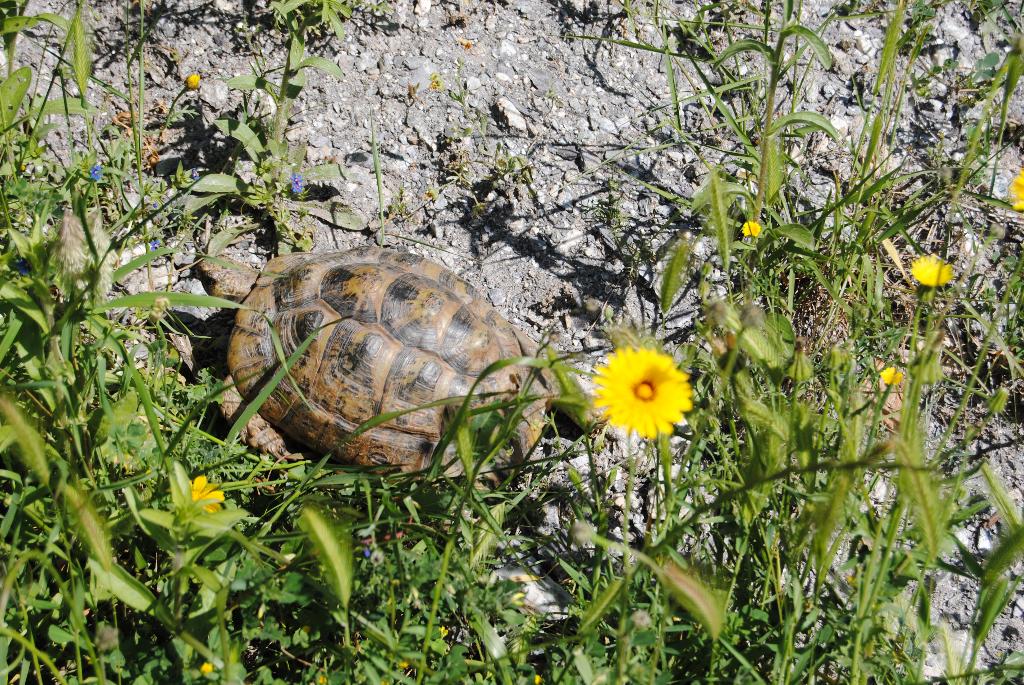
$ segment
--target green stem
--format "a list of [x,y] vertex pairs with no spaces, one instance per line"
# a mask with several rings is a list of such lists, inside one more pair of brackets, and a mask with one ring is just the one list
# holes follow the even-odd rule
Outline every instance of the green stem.
[[770,141],[769,133],[773,122],[776,92],[780,75],[779,68],[784,41],[781,31],[770,61],[770,77],[766,97],[766,109],[763,130],[759,146],[759,162],[757,194],[751,219],[759,220],[760,215],[764,200],[767,169],[766,163]]

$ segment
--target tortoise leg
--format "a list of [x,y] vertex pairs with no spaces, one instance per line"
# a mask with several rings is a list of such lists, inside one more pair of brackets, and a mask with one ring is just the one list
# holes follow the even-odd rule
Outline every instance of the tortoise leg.
[[[286,446],[283,436],[258,413],[251,417],[241,432],[241,437],[250,447],[283,460],[293,460],[302,458],[302,455],[291,452]],[[232,385],[221,395],[221,412],[229,422],[234,422],[245,409],[245,401],[233,385],[233,380],[229,375],[225,380]]]

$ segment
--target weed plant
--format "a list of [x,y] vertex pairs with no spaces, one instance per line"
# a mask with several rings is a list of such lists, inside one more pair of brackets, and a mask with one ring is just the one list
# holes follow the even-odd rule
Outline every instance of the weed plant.
[[[191,372],[172,343],[185,330],[173,311],[180,306],[235,307],[217,298],[161,290],[125,296],[118,284],[174,252],[168,244],[196,233],[196,215],[225,207],[289,226],[306,184],[341,174],[340,168],[309,169],[282,136],[306,68],[344,77],[334,64],[305,52],[309,31],[339,30],[354,4],[340,0],[271,2],[288,54],[283,67],[262,63],[229,85],[274,101],[217,121],[239,146],[224,169],[159,177],[148,162],[179,117],[189,117],[190,81],[164,120],[152,121],[141,60],[148,2],[125,3],[128,83],[106,84],[92,74],[88,1],[73,2],[65,14],[26,15],[22,0],[0,0],[6,70],[0,85],[0,498],[0,673],[8,683],[728,683],[1009,683],[1024,678],[1024,653],[985,654],[986,638],[1018,592],[1024,536],[1021,511],[972,441],[1020,401],[1020,251],[975,218],[1009,227],[1016,220],[993,186],[1001,153],[1021,141],[1006,112],[1022,71],[1021,42],[980,66],[968,95],[980,106],[962,158],[917,171],[896,164],[895,131],[912,94],[927,86],[931,68],[918,64],[936,20],[930,2],[842,3],[817,25],[805,25],[798,2],[703,5],[695,20],[679,20],[660,2],[623,2],[623,35],[579,38],[660,55],[670,78],[659,132],[703,161],[704,190],[692,199],[673,192],[674,178],[646,187],[700,221],[718,249],[712,265],[694,264],[691,238],[633,251],[642,258],[661,253],[661,311],[696,292],[706,311],[686,344],[665,347],[663,329],[608,328],[615,347],[664,347],[691,375],[694,406],[674,436],[627,440],[606,426],[559,438],[486,487],[480,478],[514,435],[509,424],[487,420],[489,404],[462,404],[447,435],[469,476],[405,476],[356,470],[319,458],[282,463],[247,449],[218,417],[216,404],[226,385],[208,371]],[[803,100],[808,70],[832,65],[823,30],[839,21],[874,21],[888,29],[863,93],[865,125],[848,140]],[[931,605],[937,577],[952,572],[977,588],[969,635],[957,641]],[[823,200],[804,193],[800,158],[824,139],[853,165]],[[941,214],[975,228],[990,269],[957,254],[948,231],[925,243],[923,226]],[[925,288],[910,273],[911,258],[933,252],[956,267],[950,284]],[[683,82],[713,124],[718,146],[708,146],[681,122]],[[568,593],[564,611],[537,612],[532,576],[545,576]],[[988,555],[962,544],[957,534],[987,516],[999,532]],[[127,111],[122,128],[97,126],[96,103],[102,91]],[[570,511],[562,530],[540,534],[539,510],[548,505]],[[528,162],[512,160],[491,179],[529,183]],[[619,465],[602,473],[597,458],[618,443]],[[281,250],[307,246],[304,236],[279,230]],[[628,28],[654,21],[658,42],[647,42]],[[925,673],[929,652],[942,656],[942,675]],[[997,1],[973,6],[1015,22]],[[51,71],[29,57],[43,50],[58,60]],[[55,129],[72,142],[68,150],[49,149]],[[580,412],[579,397],[565,396],[562,407]],[[532,362],[566,372],[554,358]],[[235,238],[219,232],[214,249]],[[569,491],[553,486],[567,472]]]

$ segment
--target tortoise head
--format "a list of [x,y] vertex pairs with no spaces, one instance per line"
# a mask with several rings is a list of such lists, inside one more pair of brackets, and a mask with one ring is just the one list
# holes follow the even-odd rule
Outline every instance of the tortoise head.
[[259,275],[257,271],[239,262],[225,258],[216,258],[208,257],[199,262],[198,269],[200,278],[209,294],[240,303],[249,294]]

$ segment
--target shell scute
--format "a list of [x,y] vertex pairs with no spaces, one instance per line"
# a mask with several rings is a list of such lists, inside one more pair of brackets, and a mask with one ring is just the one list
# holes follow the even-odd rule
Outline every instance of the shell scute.
[[[441,436],[448,411],[445,406],[421,407],[437,400],[467,394],[482,370],[500,358],[523,355],[525,338],[479,296],[469,284],[445,268],[416,255],[373,248],[318,255],[290,254],[271,260],[237,316],[228,362],[244,398],[251,399],[269,380],[279,364],[272,342],[271,321],[287,357],[309,338],[311,342],[261,408],[263,416],[300,442],[354,464],[392,464],[411,471],[425,466]],[[517,375],[505,368],[480,382],[479,392],[515,392]],[[353,438],[351,434],[361,424],[380,414],[416,408]]]

